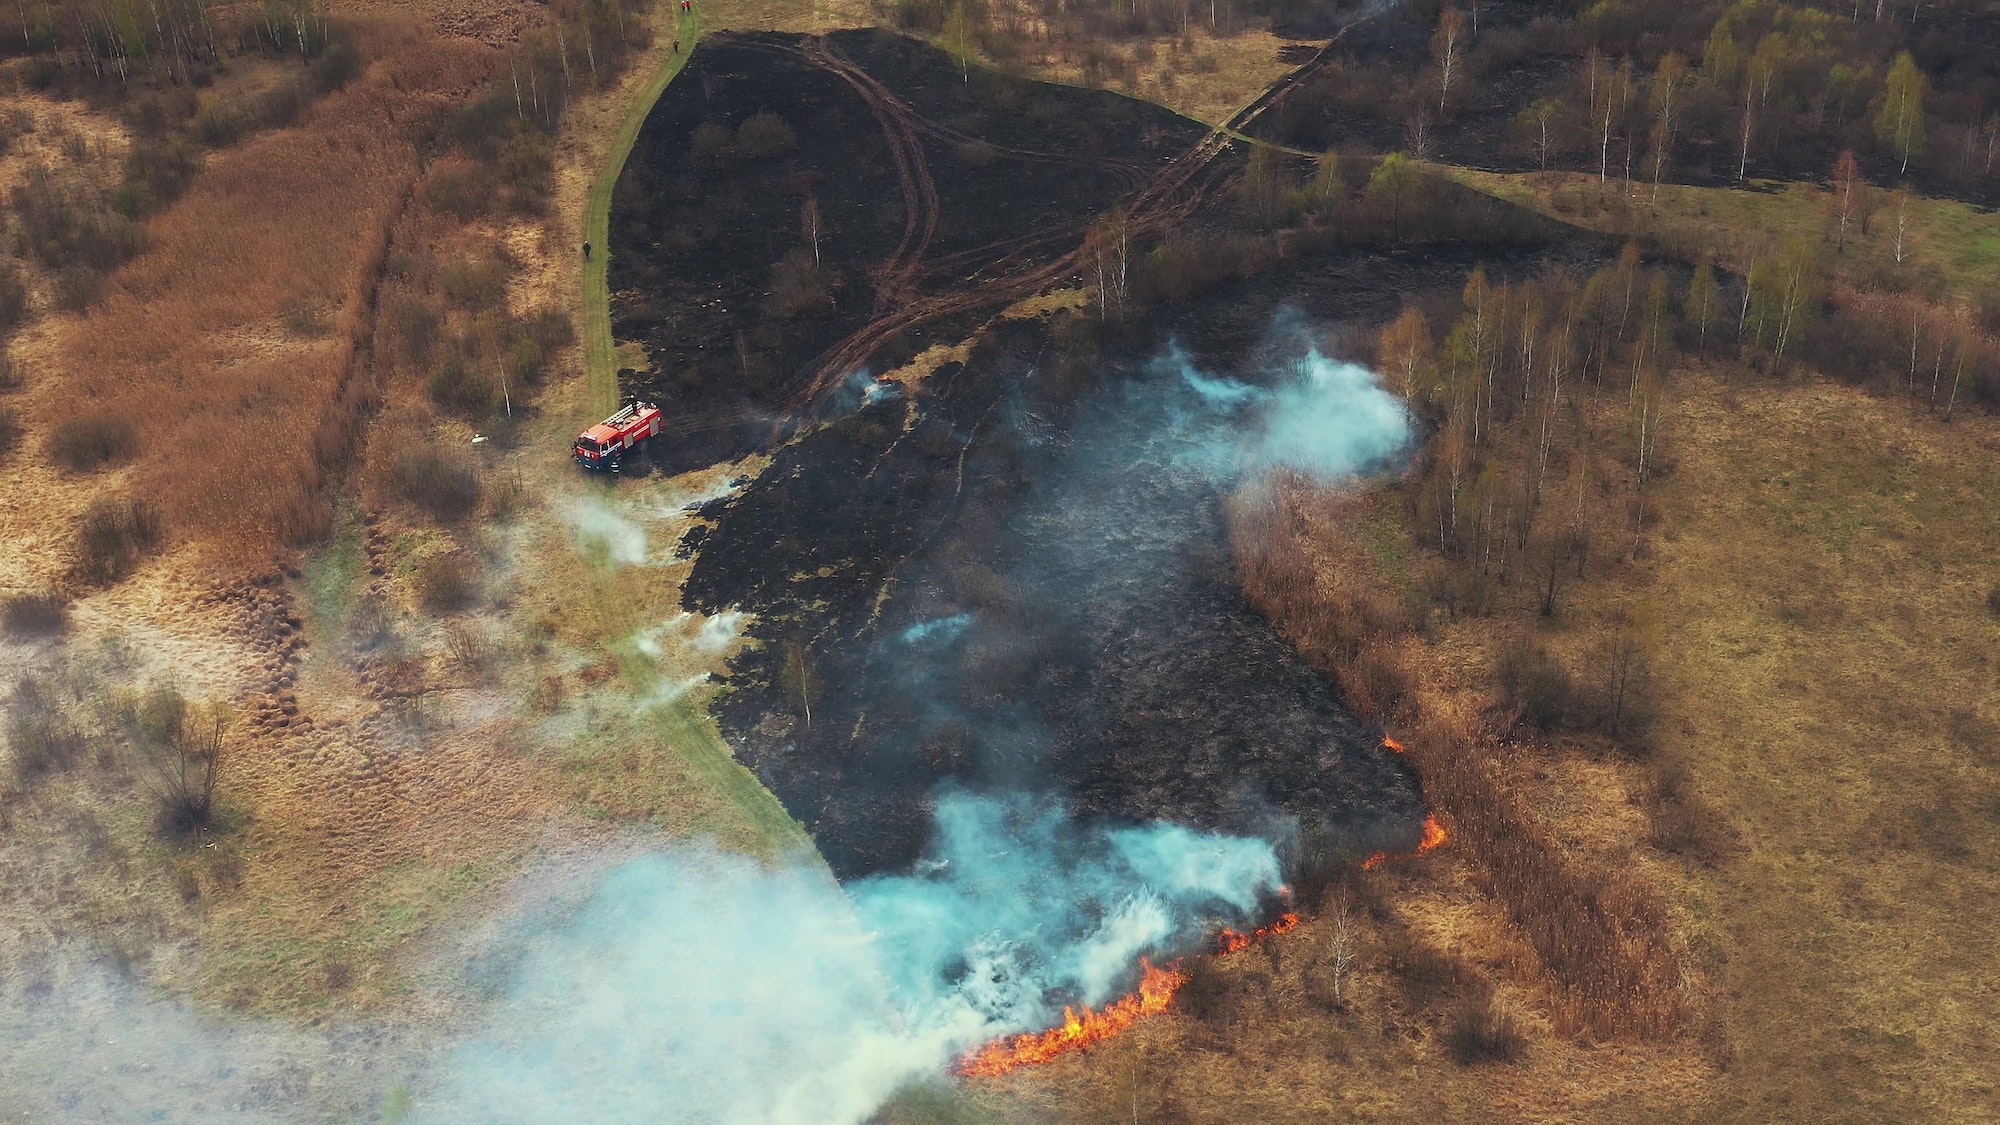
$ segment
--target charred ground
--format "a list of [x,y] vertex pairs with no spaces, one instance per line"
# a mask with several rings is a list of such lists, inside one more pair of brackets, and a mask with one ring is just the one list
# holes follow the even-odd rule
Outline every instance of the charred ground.
[[[1417,255],[1363,235],[1330,236],[1113,325],[1066,312],[991,323],[967,352],[909,390],[865,377],[931,343],[958,343],[1019,292],[1007,282],[1025,267],[1069,268],[1091,221],[1121,204],[1140,220],[1162,174],[1189,184],[1170,231],[1176,246],[1230,246],[1242,224],[1229,194],[1200,186],[1241,161],[1192,124],[1118,97],[960,71],[948,55],[894,36],[854,33],[816,43],[779,36],[732,38],[698,54],[647,125],[612,228],[618,332],[647,342],[656,372],[621,372],[626,392],[660,397],[708,436],[679,444],[675,458],[703,458],[766,444],[786,427],[757,419],[809,412],[830,420],[774,450],[775,463],[740,494],[714,504],[682,550],[695,556],[684,604],[703,613],[746,610],[758,621],[715,712],[737,753],[809,828],[835,871],[847,875],[907,865],[928,834],[927,800],[943,785],[1054,790],[1091,815],[1255,831],[1285,816],[1322,823],[1355,852],[1412,844],[1423,810],[1415,779],[1239,594],[1224,536],[1221,484],[1185,469],[1191,441],[1173,419],[1175,377],[1148,362],[1178,343],[1205,369],[1267,383],[1272,317],[1289,306],[1323,337],[1389,318],[1408,294],[1451,291],[1475,256],[1527,262],[1602,250],[1552,222],[1482,214],[1474,245]],[[828,221],[821,260],[837,262],[843,285],[825,309],[783,318],[767,264],[800,247],[799,210],[811,195]],[[681,156],[704,121],[740,123],[759,113],[790,123],[799,148],[785,157]],[[847,380],[815,398],[814,362],[848,349]],[[1492,204],[1436,182],[1434,211],[1464,214]],[[919,136],[920,168],[897,164],[898,134]],[[914,180],[914,205],[933,210],[914,223],[897,193]],[[870,328],[899,317],[906,327],[887,335]]]
[[[1013,295],[1004,280],[1043,273],[1075,250],[1088,223],[1151,179],[1204,135],[1202,127],[1156,106],[1110,94],[1046,85],[978,69],[963,72],[951,56],[889,33],[859,30],[817,38],[772,34],[714,35],[705,41],[645,126],[617,189],[612,215],[611,285],[619,337],[645,346],[649,368],[620,371],[622,390],[658,399],[680,422],[671,468],[695,467],[753,448],[810,399],[840,360],[894,363],[939,340],[956,341]],[[864,355],[830,356],[828,350],[871,329]],[[964,299],[974,280],[993,282],[991,298]],[[809,204],[818,211],[817,240],[806,217]]]

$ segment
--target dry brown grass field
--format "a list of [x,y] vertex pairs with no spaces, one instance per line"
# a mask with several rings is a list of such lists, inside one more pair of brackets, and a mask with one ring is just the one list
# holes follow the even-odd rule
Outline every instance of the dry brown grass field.
[[[171,994],[296,1020],[367,1011],[391,1019],[450,1019],[419,978],[431,956],[551,858],[622,855],[665,833],[766,856],[800,846],[799,829],[724,749],[701,705],[725,651],[656,646],[703,624],[678,612],[684,506],[763,462],[599,488],[545,455],[591,413],[578,344],[553,349],[537,417],[489,441],[429,402],[423,371],[378,324],[385,299],[441,301],[435,267],[473,259],[505,264],[500,313],[575,312],[586,195],[653,59],[575,101],[552,146],[553,190],[545,212],[452,217],[435,208],[418,145],[543,17],[538,5],[343,2],[368,70],[285,127],[218,151],[86,314],[63,312],[31,274],[32,321],[13,341],[26,439],[0,479],[0,595],[65,583],[77,517],[103,496],[146,497],[165,513],[166,549],[116,586],[77,589],[66,639],[0,644],[0,692],[32,674],[73,722],[107,728],[153,684],[232,706],[220,831],[189,848],[160,840],[148,776],[92,734],[76,767],[33,782],[0,777],[0,961],[36,942],[77,936]],[[1978,413],[1952,421],[1804,373],[1778,379],[1702,362],[1673,376],[1655,537],[1571,588],[1555,620],[1467,616],[1379,642],[1415,687],[1386,717],[1428,777],[1453,837],[1437,853],[1353,875],[1296,931],[1214,962],[1200,1006],[1182,1005],[1109,1044],[1003,1080],[905,1094],[882,1120],[1974,1120],[2000,1115],[1989,1041],[2000,1016],[1990,965],[2000,901],[2000,504],[2000,425]],[[1503,731],[1492,670],[1514,637],[1531,634],[1570,668],[1589,669],[1611,622],[1641,599],[1656,613],[1658,717],[1643,757],[1590,737]],[[1294,493],[1286,588],[1264,608],[1337,622],[1406,595],[1423,565],[1398,497]],[[1286,69],[1268,31],[1212,36],[1117,46],[1125,89],[1206,121],[1221,121]],[[35,160],[88,174],[116,167],[131,138],[114,114],[18,90],[0,102],[36,123],[0,160],[1,193]],[[1693,251],[1807,212],[1816,188],[1753,194],[1667,188],[1649,231]],[[483,490],[463,521],[423,517],[390,479],[398,451],[432,443],[475,465]],[[1992,216],[1925,204],[1915,252],[1954,286],[1976,286],[1996,268]],[[84,475],[59,469],[38,451],[82,405],[144,420],[130,461]],[[869,5],[708,0],[703,26],[806,30],[877,22]],[[1574,221],[1595,221],[1540,180],[1465,174],[1474,185]],[[1511,1062],[1468,1055],[1466,1028],[1489,1015],[1519,1032]],[[1082,82],[1082,59],[1055,50],[1024,61],[1035,77]],[[1299,631],[1306,654],[1351,678],[1351,658]],[[1880,240],[1854,251],[1861,268],[1882,269]],[[1603,228],[1636,233],[1616,209],[1597,209]],[[470,575],[457,598],[437,593],[445,573]]]
[[[3,672],[55,676],[67,717],[88,728],[159,683],[236,710],[219,782],[225,820],[210,847],[187,849],[155,839],[150,775],[94,733],[95,766],[0,789],[10,934],[78,937],[124,951],[158,985],[244,1010],[301,1013],[409,1007],[419,944],[503,887],[532,857],[619,848],[623,825],[714,836],[739,850],[770,853],[789,821],[746,819],[746,776],[729,763],[642,753],[659,739],[713,742],[691,709],[646,711],[637,698],[707,667],[652,669],[612,651],[673,615],[680,567],[620,567],[582,541],[568,516],[576,478],[527,479],[498,451],[483,472],[505,492],[474,529],[434,526],[364,486],[359,497],[343,485],[342,448],[366,413],[386,404],[361,484],[399,447],[470,442],[462,423],[399,424],[429,414],[420,376],[374,354],[379,277],[393,254],[497,254],[515,263],[505,300],[520,315],[576,292],[570,230],[580,225],[581,197],[559,197],[550,214],[460,223],[430,212],[415,144],[481,83],[526,8],[495,5],[424,23],[400,13],[347,12],[369,70],[286,127],[213,154],[185,196],[149,223],[147,249],[112,277],[104,300],[83,316],[50,311],[15,342],[31,451],[82,402],[144,419],[136,457],[83,476],[22,456],[0,486],[7,540],[0,585],[9,594],[64,580],[74,517],[99,495],[152,498],[166,515],[166,552],[108,590],[79,589],[62,644],[7,644]],[[115,169],[122,139],[115,118],[22,95],[39,126],[15,151],[79,152],[90,165]],[[482,559],[475,604],[438,611],[419,596],[427,573],[443,558]],[[628,109],[616,89],[585,99],[560,167],[587,166],[590,113],[613,122]],[[287,576],[272,571],[274,551],[300,529],[326,536]],[[356,654],[357,606],[394,641],[371,656]],[[527,447],[559,442],[574,422],[559,404]],[[316,530],[287,523],[318,511],[333,524]]]

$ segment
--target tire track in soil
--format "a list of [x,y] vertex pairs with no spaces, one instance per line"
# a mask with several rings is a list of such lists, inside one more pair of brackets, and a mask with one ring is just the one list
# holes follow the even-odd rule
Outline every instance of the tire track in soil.
[[[848,84],[880,123],[901,183],[905,214],[904,232],[895,251],[874,269],[876,316],[804,366],[793,380],[798,386],[781,400],[790,417],[774,418],[769,411],[749,406],[668,422],[664,432],[681,437],[764,422],[779,436],[823,415],[833,395],[886,344],[909,330],[964,312],[1001,308],[1081,275],[1085,266],[1084,240],[1091,224],[1072,224],[1000,241],[933,260],[924,257],[937,227],[939,201],[922,138],[957,144],[989,144],[996,153],[1018,159],[1071,165],[1108,173],[1135,186],[1120,204],[1132,234],[1151,237],[1185,223],[1215,198],[1227,175],[1212,166],[1244,129],[1300,83],[1333,62],[1335,49],[1361,18],[1341,29],[1311,60],[1281,78],[1231,118],[1147,177],[1145,167],[1131,160],[1079,158],[1073,154],[995,145],[926,117],[820,37],[794,44],[751,43],[752,49],[798,58]],[[1075,248],[1039,265],[1029,263],[983,277],[985,271],[1012,260],[1037,257],[1064,243]],[[946,287],[925,292],[924,280]]]
[[[808,417],[881,347],[896,336],[922,324],[981,307],[1004,307],[1083,271],[1085,225],[1071,225],[998,242],[926,263],[899,250],[887,275],[896,279],[896,291],[877,290],[878,308],[900,297],[901,306],[889,308],[811,363],[788,406]],[[1283,77],[1227,121],[1139,185],[1122,205],[1132,233],[1152,236],[1188,220],[1216,195],[1220,177],[1212,174],[1194,183],[1236,139],[1236,135],[1305,80],[1331,63],[1336,48],[1359,19],[1343,28],[1305,64]],[[986,143],[918,114],[871,75],[819,39],[794,51],[808,62],[843,79],[864,99],[888,132],[901,175],[908,159],[924,189],[927,228],[935,229],[937,200],[918,133],[953,143]],[[914,289],[920,270],[938,281],[948,272],[1024,256],[1067,241],[1077,248],[1039,267],[1025,267],[982,279],[980,267],[945,291],[920,295]],[[1127,160],[1084,161],[1071,155],[993,145],[996,152],[1019,159],[1067,163],[1090,167],[1136,182],[1144,167]]]

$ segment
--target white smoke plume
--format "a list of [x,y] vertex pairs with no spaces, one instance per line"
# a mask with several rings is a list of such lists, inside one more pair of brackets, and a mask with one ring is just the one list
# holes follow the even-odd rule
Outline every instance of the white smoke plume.
[[484,1037],[456,1052],[438,1083],[419,1094],[420,1120],[757,1122],[802,1125],[862,1121],[904,1085],[946,1071],[954,1057],[997,1036],[1052,1024],[1066,1001],[1102,1002],[1131,987],[1138,957],[1186,951],[1218,924],[1241,922],[1279,885],[1279,861],[1266,841],[1193,832],[1174,825],[1081,830],[1054,804],[951,793],[938,800],[936,842],[916,873],[836,885],[815,865],[768,866],[701,846],[662,852],[619,868],[564,930],[528,956]]
[[[1168,825],[1079,826],[1052,802],[951,793],[937,800],[935,841],[912,873],[837,884],[809,857],[770,866],[702,844],[678,845],[620,865],[574,911],[530,911],[490,956],[512,957],[497,999],[469,1002],[461,1016],[478,1030],[438,1043],[353,1023],[323,1034],[245,1018],[216,1019],[107,971],[0,972],[0,1096],[31,1119],[278,1120],[359,1119],[414,1090],[414,1119],[439,1122],[655,1122],[838,1123],[865,1120],[900,1088],[947,1072],[955,1057],[1001,1035],[1053,1025],[1068,1002],[1099,1004],[1131,987],[1139,957],[1167,958],[1199,946],[1216,927],[1251,922],[1281,878],[1270,843]],[[1156,360],[1148,406],[1180,431],[1142,450],[1208,473],[1219,485],[1280,466],[1331,478],[1390,461],[1410,438],[1403,407],[1366,373],[1301,344],[1266,386],[1201,372],[1178,348]],[[584,500],[568,516],[578,538],[622,564],[651,562],[644,526],[600,501]],[[647,640],[723,650],[737,642],[739,615],[674,619]],[[910,625],[897,638],[919,658],[975,624],[963,613]]]
[[594,497],[584,496],[576,499],[563,513],[565,519],[571,526],[578,545],[588,552],[601,552],[606,561],[622,565],[646,565],[649,561],[647,533],[642,526],[610,505]]

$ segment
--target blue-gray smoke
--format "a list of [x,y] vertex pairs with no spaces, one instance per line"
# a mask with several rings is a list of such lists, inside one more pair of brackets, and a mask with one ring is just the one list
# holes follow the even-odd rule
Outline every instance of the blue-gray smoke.
[[[1276,470],[1294,471],[1329,482],[1390,461],[1408,446],[1411,434],[1406,404],[1381,387],[1375,374],[1363,366],[1330,359],[1302,338],[1293,340],[1300,353],[1288,360],[1272,386],[1260,386],[1201,371],[1177,343],[1150,364],[1155,378],[1178,379],[1194,396],[1169,408],[1179,439],[1187,442],[1184,460],[1222,481],[1254,478]],[[1231,427],[1225,436],[1214,433],[1218,424]],[[1295,327],[1286,335],[1302,335]]]
[[497,1008],[485,1036],[461,1050],[420,1102],[423,1119],[440,1121],[747,1122],[812,1125],[863,1120],[904,1084],[942,1072],[954,1057],[999,1035],[1049,1026],[1068,1002],[1100,1003],[1132,987],[1137,959],[1185,950],[1218,925],[1242,923],[1279,884],[1279,863],[1268,842],[1194,832],[1173,824],[1082,830],[1052,803],[948,793],[937,804],[935,843],[915,873],[836,886],[816,865],[770,866],[701,846],[665,851],[621,866],[570,922],[518,965],[518,987]]
[[[938,797],[931,847],[911,874],[836,884],[815,866],[767,866],[702,847],[664,852],[618,870],[568,928],[526,960],[487,1037],[461,1051],[425,1101],[435,1119],[821,1123],[865,1120],[902,1086],[946,1071],[955,1056],[1003,1034],[1051,1026],[1067,1003],[1099,1004],[1132,987],[1139,957],[1166,958],[1196,947],[1220,925],[1244,925],[1280,884],[1279,863],[1271,842],[1159,824],[1137,827],[1079,826],[1054,802],[953,792]],[[1110,387],[1049,503],[1125,545],[1122,560],[1100,568],[1131,578],[1145,542],[1160,537],[1164,559],[1180,536],[1122,477],[1196,472],[1219,491],[1279,469],[1331,480],[1392,461],[1411,438],[1405,407],[1364,368],[1326,358],[1294,316],[1281,316],[1272,337],[1273,368],[1256,384],[1203,371],[1177,346],[1153,360],[1146,378]],[[975,627],[970,613],[921,619],[890,634],[915,684],[929,652]],[[1138,519],[1148,534],[1105,532]]]
[[[573,914],[521,919],[507,985],[490,1005],[463,1013],[479,1029],[442,1046],[418,1043],[413,1033],[352,1024],[322,1034],[247,1019],[220,1023],[105,972],[0,975],[0,1088],[31,1116],[90,1116],[116,1120],[354,1119],[400,1099],[403,1077],[414,1081],[417,1120],[448,1122],[658,1122],[835,1123],[865,1120],[903,1085],[945,1072],[954,1056],[1005,1033],[1047,1027],[1074,1001],[1098,1004],[1129,987],[1138,957],[1186,952],[1220,924],[1242,925],[1279,883],[1279,865],[1271,843],[1162,825],[1078,826],[1054,803],[947,793],[937,801],[935,842],[912,874],[836,885],[815,862],[767,865],[699,843],[672,847],[615,868]],[[1176,348],[1155,361],[1152,386],[1136,385],[1116,461],[1192,467],[1221,487],[1278,468],[1334,478],[1392,459],[1410,436],[1401,405],[1366,373],[1300,343],[1265,386],[1200,371]],[[645,562],[644,539],[621,521],[581,519],[578,530],[629,562]],[[961,614],[909,626],[898,636],[916,659],[975,625]],[[1109,519],[1111,511],[1088,492],[1068,497],[1080,518]],[[1076,468],[1087,479],[1113,456],[1097,449]],[[1121,551],[1134,552],[1137,536],[1117,535]],[[734,620],[709,639],[725,644]]]

